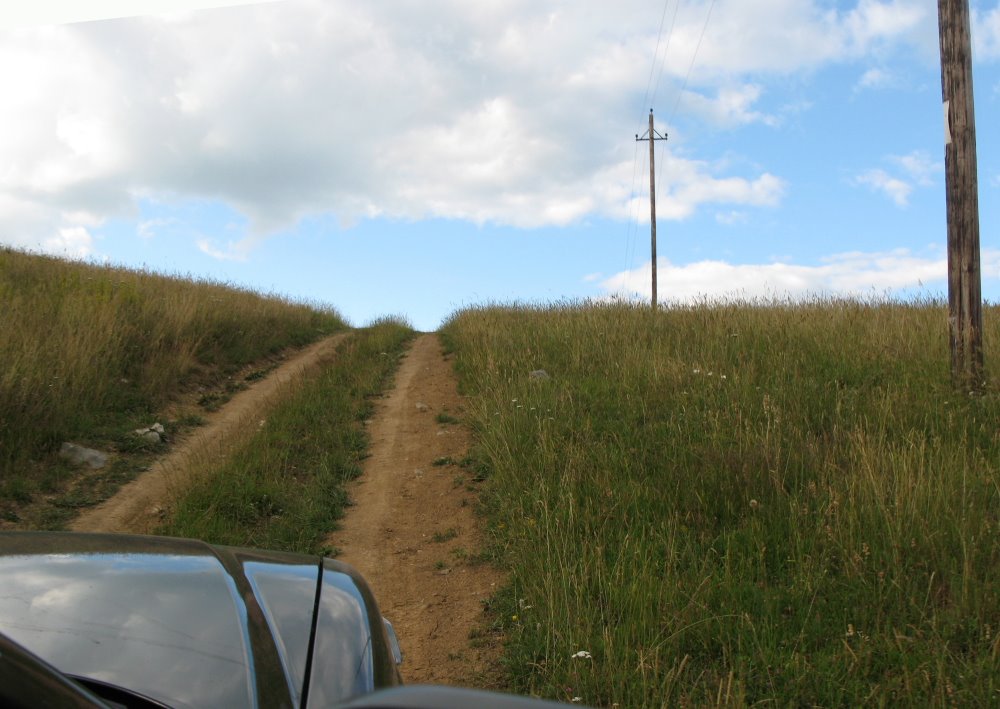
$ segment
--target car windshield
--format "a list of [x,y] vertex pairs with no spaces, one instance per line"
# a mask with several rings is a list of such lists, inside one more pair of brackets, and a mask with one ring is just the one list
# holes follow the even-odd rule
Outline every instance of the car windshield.
[[178,707],[255,705],[253,666],[250,654],[245,605],[218,560],[203,556],[124,554],[44,555],[0,557],[0,575],[4,580],[4,592],[0,597],[0,630],[65,673],[123,687]]

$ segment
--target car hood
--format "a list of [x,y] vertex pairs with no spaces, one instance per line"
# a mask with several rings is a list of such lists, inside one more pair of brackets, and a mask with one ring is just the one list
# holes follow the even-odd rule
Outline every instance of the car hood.
[[196,541],[154,537],[52,533],[0,533],[0,630],[66,674],[127,689],[173,706],[325,706],[398,682],[391,643],[368,587],[350,567],[328,559],[210,545]]

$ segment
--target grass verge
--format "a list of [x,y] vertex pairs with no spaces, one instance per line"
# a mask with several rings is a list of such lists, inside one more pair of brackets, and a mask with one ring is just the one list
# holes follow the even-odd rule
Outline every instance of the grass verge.
[[170,520],[158,532],[163,534],[201,539],[215,543],[309,553],[323,552],[322,540],[333,528],[348,501],[344,485],[360,473],[368,442],[363,422],[371,413],[370,399],[385,390],[414,332],[398,319],[385,319],[352,334],[338,349],[334,359],[317,375],[299,382],[248,439],[240,444],[223,465],[194,472],[191,483],[174,503]]
[[[979,396],[953,390],[949,382],[946,313],[942,305],[824,301],[800,305],[767,304],[680,308],[658,312],[623,306],[470,309],[452,317],[443,332],[470,402],[468,420],[474,426],[495,553],[512,570],[512,585],[492,603],[507,635],[511,690],[602,706],[730,705],[831,706],[887,705],[993,705],[1000,701],[1000,399],[995,381]],[[998,372],[998,309],[986,309],[987,371]]]
[[205,385],[285,348],[300,346],[347,326],[336,312],[215,283],[192,281],[121,268],[99,267],[0,248],[0,363],[0,507],[45,492],[46,465],[36,466],[67,440],[86,445],[114,444],[125,432],[152,423],[147,419],[175,398],[179,389],[195,380]]

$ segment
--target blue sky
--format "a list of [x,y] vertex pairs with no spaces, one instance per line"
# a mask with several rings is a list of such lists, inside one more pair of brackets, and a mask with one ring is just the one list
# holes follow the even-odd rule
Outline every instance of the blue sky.
[[[944,142],[935,4],[929,0],[650,0],[547,2],[543,0],[405,1],[284,0],[250,5],[192,0],[66,3],[44,0],[0,15],[0,242],[24,249],[221,281],[333,306],[358,325],[384,314],[406,314],[419,329],[431,330],[458,307],[490,302],[649,296],[648,144],[635,142],[653,107],[658,131],[670,137],[656,146],[659,300],[823,294],[945,294]],[[1000,1],[972,0],[984,297],[1000,298]]]

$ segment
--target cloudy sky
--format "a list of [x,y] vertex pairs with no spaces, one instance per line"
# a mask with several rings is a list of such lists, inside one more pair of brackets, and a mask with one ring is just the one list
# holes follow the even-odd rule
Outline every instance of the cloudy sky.
[[[656,144],[660,300],[824,294],[942,295],[946,292],[943,142],[936,4],[930,0],[435,0],[285,0],[253,4],[143,0],[68,3],[38,0],[0,16],[0,243],[24,249],[216,280],[334,306],[358,326],[384,313],[406,314],[419,329],[433,329],[456,308],[481,303],[650,295],[648,144],[634,139],[646,131],[650,107],[665,141]],[[1000,298],[1000,0],[972,0],[984,296]]]

